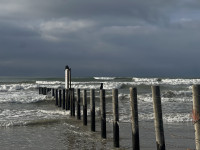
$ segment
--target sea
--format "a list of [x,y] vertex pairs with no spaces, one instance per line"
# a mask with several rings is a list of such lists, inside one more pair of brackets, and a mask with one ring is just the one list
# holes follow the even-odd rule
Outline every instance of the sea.
[[[0,149],[3,150],[51,150],[57,150],[104,149],[117,149],[113,147],[113,133],[112,124],[113,120],[112,99],[112,89],[118,89],[119,119],[120,141],[120,149],[132,149],[131,121],[130,98],[129,87],[136,87],[138,92],[139,135],[140,137],[140,150],[156,150],[156,142],[154,122],[153,105],[151,86],[160,85],[162,106],[164,132],[166,149],[173,150],[178,150],[195,149],[195,132],[192,117],[192,106],[193,102],[192,93],[192,85],[196,84],[200,84],[200,78],[150,78],[128,77],[82,77],[72,78],[72,88],[83,90],[86,89],[88,98],[88,125],[84,127],[82,121],[70,116],[70,112],[62,109],[55,106],[55,99],[50,92],[46,95],[39,94],[39,87],[60,88],[65,88],[64,78],[54,78],[0,77]],[[102,82],[103,87],[106,91],[106,113],[107,139],[101,139],[101,133],[99,95],[99,89]],[[90,102],[89,104],[90,89],[95,89],[96,117],[96,132],[91,132],[90,125]]]

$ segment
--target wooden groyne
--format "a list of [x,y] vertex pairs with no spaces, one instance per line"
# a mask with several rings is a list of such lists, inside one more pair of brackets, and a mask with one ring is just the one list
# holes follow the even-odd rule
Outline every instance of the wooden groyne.
[[[91,132],[96,132],[95,125],[96,127],[95,120],[95,102],[96,100],[95,89],[86,90],[86,89],[76,89],[71,88],[67,89],[58,89],[42,87],[39,87],[39,94],[47,95],[50,91],[55,100],[55,105],[63,109],[70,111],[70,115],[78,120],[82,119],[84,127],[88,125],[87,112],[90,108],[91,117],[90,122],[91,128]],[[152,94],[153,104],[154,120],[156,140],[155,143],[157,146],[157,150],[165,150],[165,144],[164,131],[162,113],[161,99],[160,88],[159,86],[152,86]],[[130,87],[130,93],[131,121],[132,125],[131,129],[132,133],[132,150],[140,150],[139,129],[138,113],[137,94],[137,87]],[[196,150],[200,150],[200,146],[199,142],[200,138],[200,115],[199,117],[200,109],[200,85],[193,85],[193,118],[195,130],[195,136]],[[118,89],[113,89],[112,92],[113,116],[113,147],[120,147],[119,123],[118,100]],[[97,91],[99,91],[100,107],[100,111],[101,135],[102,139],[107,139],[106,126],[106,102],[105,89],[101,89]],[[89,109],[87,106],[87,99],[90,98],[90,107]],[[81,117],[81,108],[82,107],[83,114]],[[91,94],[87,95],[87,91]],[[76,90],[76,95],[74,94]]]
[[[99,89],[75,89],[71,87],[71,69],[68,65],[65,68],[65,89],[59,88],[58,89],[43,87],[39,87],[39,94],[47,95],[50,91],[52,96],[55,100],[55,105],[65,110],[70,110],[70,116],[75,118],[83,121],[83,126],[88,126],[88,109],[90,109],[90,118],[91,132],[96,132],[96,123],[95,118],[96,116],[95,111],[95,107],[96,98],[95,91],[99,91],[100,108],[101,138],[103,139],[107,139],[106,113],[106,94],[105,96],[106,91],[103,87],[103,83],[102,82]],[[154,118],[155,133],[156,139],[155,143],[158,150],[166,150],[165,143],[164,128],[163,123],[162,110],[160,86],[151,86],[152,94]],[[139,126],[137,94],[137,87],[130,87],[130,101],[131,115],[132,147],[133,150],[140,150]],[[200,90],[200,85],[193,85],[192,89],[193,97],[193,113],[192,117],[195,130],[195,136],[196,150],[200,150]],[[118,95],[118,89],[112,89],[112,100],[113,122],[113,148],[120,148],[119,116]],[[90,108],[88,108],[88,102],[90,103]],[[81,107],[83,113],[81,117]],[[89,96],[90,100],[88,101],[87,100]],[[90,93],[88,97],[87,92]],[[191,150],[190,148],[186,150]]]

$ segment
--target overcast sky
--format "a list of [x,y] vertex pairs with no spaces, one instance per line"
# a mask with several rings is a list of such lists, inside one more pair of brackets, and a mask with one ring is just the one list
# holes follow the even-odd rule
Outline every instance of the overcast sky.
[[55,76],[64,77],[64,71],[65,65],[69,65],[72,69],[72,76],[120,76],[139,77],[143,76],[152,77],[200,77],[200,0],[98,0],[0,0],[0,76]]

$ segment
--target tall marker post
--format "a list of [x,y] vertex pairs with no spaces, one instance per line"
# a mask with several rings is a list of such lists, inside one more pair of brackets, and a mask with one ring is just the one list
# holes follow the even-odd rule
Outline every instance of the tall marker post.
[[69,76],[70,69],[68,65],[66,66],[65,67],[65,89],[69,89],[69,81],[70,83],[69,79],[70,81]]

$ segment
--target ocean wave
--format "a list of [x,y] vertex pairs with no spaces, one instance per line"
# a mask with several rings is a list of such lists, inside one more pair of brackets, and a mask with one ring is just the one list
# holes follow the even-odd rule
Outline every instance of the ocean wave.
[[149,85],[153,85],[158,84],[163,80],[159,78],[139,78],[133,77],[132,79],[135,84],[138,85],[142,84]]
[[22,91],[18,92],[10,92],[5,95],[6,94],[0,94],[0,103],[33,103],[41,101],[51,100],[51,97],[47,95],[48,96],[44,95],[40,95],[36,92],[28,91]]
[[106,89],[121,88],[124,83],[122,82],[101,82],[101,83],[99,82],[72,82],[72,86],[73,88],[88,89],[99,89],[101,84],[102,83],[103,83],[103,88]]
[[163,84],[178,85],[189,85],[196,84],[200,84],[200,79],[171,79],[167,78],[169,79],[162,79]]
[[0,85],[0,92],[8,92],[17,91],[24,90],[37,89],[38,87],[38,85],[34,84],[29,84],[24,83],[20,84],[6,84]]
[[59,81],[36,81],[36,84],[43,85],[56,85],[65,84],[65,82]]
[[13,110],[7,109],[0,112],[0,114],[1,119],[0,120],[0,125],[1,127],[18,126],[22,126],[39,125],[44,124],[55,123],[59,122],[64,119],[65,119],[66,115],[69,115],[70,113],[69,111],[53,110],[38,110],[40,109],[34,110]]
[[166,90],[168,91],[163,91],[162,93],[162,97],[167,98],[175,98],[180,97],[178,98],[187,97],[192,97],[192,91],[186,91],[180,90],[182,91],[178,91]]
[[94,77],[94,79],[99,80],[113,80],[117,77]]

